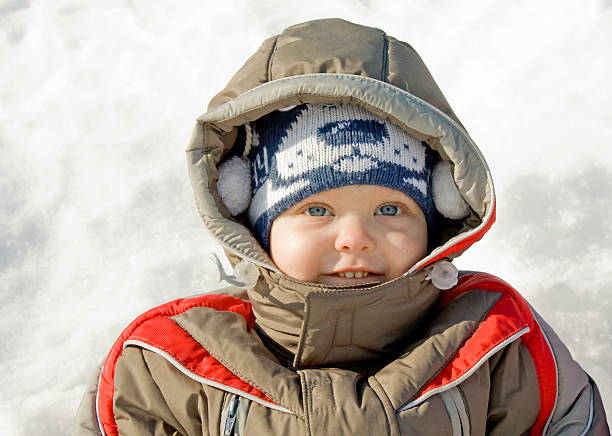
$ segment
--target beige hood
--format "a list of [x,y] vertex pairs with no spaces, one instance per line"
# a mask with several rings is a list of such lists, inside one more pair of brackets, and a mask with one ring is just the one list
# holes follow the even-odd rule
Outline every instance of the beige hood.
[[[420,58],[410,45],[392,38],[378,29],[358,25],[339,19],[324,19],[292,26],[279,35],[267,39],[210,104],[208,112],[198,118],[187,152],[189,172],[199,212],[208,230],[225,250],[233,264],[243,259],[258,266],[263,278],[249,293],[260,328],[277,343],[294,355],[294,366],[311,366],[342,363],[372,358],[390,352],[396,343],[417,329],[435,303],[438,292],[426,277],[434,261],[457,256],[485,233],[495,219],[495,198],[491,176],[483,156],[460,123]],[[277,109],[303,103],[347,103],[360,105],[382,118],[386,118],[420,140],[424,141],[444,159],[454,164],[453,176],[459,191],[472,210],[472,214],[460,222],[448,222],[441,227],[439,245],[402,277],[380,285],[350,289],[302,283],[283,276],[245,225],[246,217],[232,218],[219,196],[216,187],[218,164],[230,157],[242,154],[245,144],[245,124]]]

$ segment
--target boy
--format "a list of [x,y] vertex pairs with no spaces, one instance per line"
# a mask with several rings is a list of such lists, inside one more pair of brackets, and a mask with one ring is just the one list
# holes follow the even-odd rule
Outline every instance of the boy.
[[487,273],[458,274],[449,261],[483,236],[495,219],[495,197],[491,177],[480,150],[473,144],[413,48],[377,30],[333,18],[296,25],[265,41],[198,120],[187,152],[191,179],[202,220],[235,265],[235,276],[224,277],[238,286],[228,295],[207,295],[175,301],[147,312],[129,325],[110,351],[95,388],[81,406],[77,434],[336,435],[609,434],[601,399],[594,383],[574,361],[553,331],[509,285]]

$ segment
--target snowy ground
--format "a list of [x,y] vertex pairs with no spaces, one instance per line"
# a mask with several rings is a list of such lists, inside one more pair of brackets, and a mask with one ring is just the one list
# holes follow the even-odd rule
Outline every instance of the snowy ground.
[[298,1],[155,2],[149,1],[4,0],[0,2],[0,293],[0,431],[2,435],[67,434],[87,380],[126,322],[147,308],[173,298],[198,293],[216,286],[209,253],[219,251],[209,239],[197,216],[186,174],[183,152],[196,116],[263,39],[296,22],[333,15],[376,27],[413,44],[423,57],[449,101],[487,157],[496,180],[499,198],[498,222],[488,236],[457,262],[461,268],[485,270],[498,274],[520,289],[559,332],[577,359],[598,382],[608,409],[612,414],[612,108],[612,58],[609,51],[612,38],[612,4],[610,0],[475,1]]

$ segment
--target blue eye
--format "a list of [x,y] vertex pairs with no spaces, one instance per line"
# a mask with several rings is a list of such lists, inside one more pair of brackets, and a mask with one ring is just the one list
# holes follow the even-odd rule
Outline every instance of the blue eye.
[[396,206],[391,204],[381,206],[377,211],[376,214],[378,215],[393,216],[401,214],[401,210]]
[[320,206],[315,206],[308,209],[307,208],[306,214],[310,216],[328,216],[332,214],[325,208]]

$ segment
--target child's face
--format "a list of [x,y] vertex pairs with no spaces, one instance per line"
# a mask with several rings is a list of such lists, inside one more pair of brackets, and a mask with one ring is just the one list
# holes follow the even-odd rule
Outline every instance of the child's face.
[[270,249],[272,259],[281,271],[293,278],[303,281],[334,285],[357,285],[374,282],[387,281],[398,277],[426,255],[428,242],[426,219],[420,207],[406,194],[389,188],[370,185],[353,185],[320,192],[297,203],[274,220],[270,233]]

